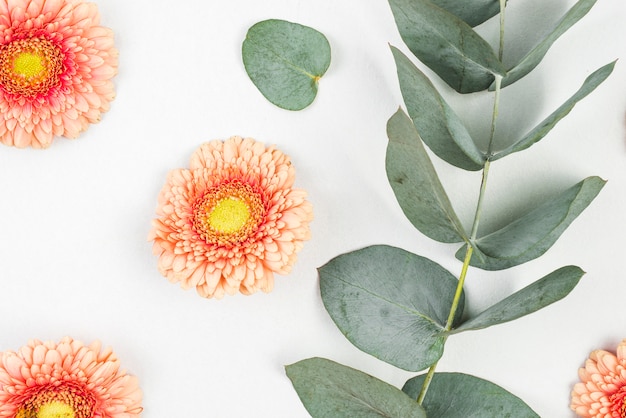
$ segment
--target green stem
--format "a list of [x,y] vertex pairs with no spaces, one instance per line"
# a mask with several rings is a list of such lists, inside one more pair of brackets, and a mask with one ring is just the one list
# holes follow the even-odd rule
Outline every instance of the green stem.
[[498,56],[500,61],[502,61],[504,48],[504,39],[505,17],[505,12],[506,0],[500,0],[500,26],[499,47],[499,51]]
[[[459,282],[456,291],[450,311],[445,327],[445,331],[450,331],[453,325],[454,319],[462,293],[465,279],[473,251],[473,246],[468,245],[461,274],[459,278]],[[429,369],[417,399],[417,403],[422,404],[435,373],[438,362],[435,362]],[[443,345],[447,341],[447,335],[444,338]]]
[[[495,92],[490,134],[486,160],[482,172],[481,185],[474,219],[460,276],[447,321],[444,330],[451,331],[461,297],[467,273],[474,250],[473,246],[477,236],[482,210],[490,166],[490,160],[496,128],[496,123],[498,118],[502,76],[495,74]],[[417,399],[418,404],[422,404],[435,373],[438,363],[437,361],[429,368]],[[505,10],[506,0],[500,0],[500,36],[499,59],[502,60],[504,45],[504,36]],[[444,346],[447,339],[447,334],[443,340]]]
[[[446,332],[451,330],[458,308],[463,290],[464,284],[471,259],[474,250],[472,242],[476,239],[478,227],[480,220],[480,215],[482,211],[482,203],[484,199],[490,164],[489,159],[484,164],[479,196],[471,233],[466,252],[460,276],[444,330]],[[417,402],[421,405],[425,397],[436,370],[438,363],[437,361],[429,369],[417,399]],[[447,334],[443,341],[444,346],[447,339]]]

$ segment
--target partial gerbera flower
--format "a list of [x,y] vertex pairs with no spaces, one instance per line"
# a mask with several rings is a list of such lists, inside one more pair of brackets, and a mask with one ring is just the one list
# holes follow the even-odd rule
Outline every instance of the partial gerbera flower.
[[102,113],[108,111],[110,102],[114,97],[113,76],[117,73],[118,53],[114,46],[113,31],[99,25],[99,13],[96,5],[79,0],[0,0],[0,100],[0,142],[17,147],[45,148],[50,145],[55,136],[75,138],[91,124],[99,121]]
[[137,378],[121,370],[119,361],[110,349],[101,350],[101,344],[97,341],[88,346],[69,337],[65,337],[58,343],[33,340],[16,352],[8,351],[0,353],[0,417],[21,418],[57,418],[61,417],[82,418],[131,418],[140,416],[142,395]]
[[274,273],[287,274],[296,260],[296,254],[310,236],[309,223],[312,219],[312,206],[306,199],[306,192],[293,187],[295,172],[288,157],[280,151],[249,138],[232,137],[225,141],[214,141],[204,144],[192,155],[190,169],[171,170],[159,197],[156,218],[149,239],[154,240],[153,251],[159,258],[159,271],[172,282],[179,282],[183,288],[195,288],[200,296],[221,298],[224,294],[268,292],[273,288]]
[[616,354],[603,350],[597,350],[592,352],[584,367],[579,370],[580,382],[575,385],[572,394],[571,408],[581,417],[606,418],[626,418],[626,338],[618,345]]

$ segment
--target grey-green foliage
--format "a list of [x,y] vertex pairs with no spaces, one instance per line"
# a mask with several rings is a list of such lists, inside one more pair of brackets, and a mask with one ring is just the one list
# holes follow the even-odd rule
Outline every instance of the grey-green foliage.
[[521,139],[510,146],[491,157],[492,162],[512,153],[521,151],[527,149],[547,135],[552,128],[572,110],[577,103],[593,91],[597,87],[606,80],[613,70],[615,65],[615,61],[602,67],[587,77],[580,89],[563,104]]
[[[435,373],[428,391],[428,396],[424,399],[423,406],[428,416],[432,418],[540,418],[537,414],[519,398],[494,383],[470,375],[459,373]],[[411,379],[404,384],[403,391],[413,398],[417,397],[424,382],[425,375],[421,375]]]
[[[376,245],[338,256],[319,269],[321,297],[328,313],[341,331],[359,349],[397,367],[412,371],[420,371],[432,365],[441,357],[445,338],[443,333],[458,281],[452,274],[439,265],[427,259],[398,248],[382,245]],[[462,297],[455,324],[459,322],[463,307]]]
[[[583,17],[585,16],[597,0],[579,0],[566,14],[557,24],[549,34],[543,39],[525,56],[515,65],[507,71],[507,74],[502,81],[502,87],[512,84],[531,72],[541,61],[553,43],[571,27]],[[495,87],[492,83],[491,90]]]
[[389,182],[404,213],[417,229],[432,239],[442,242],[451,243],[460,242],[469,240],[452,206],[412,121],[402,110],[398,110],[389,120],[387,126],[387,133],[389,140],[386,156],[386,169]]
[[426,418],[426,414],[420,405],[400,390],[382,381],[355,369],[321,358],[311,358],[286,366],[286,372],[306,409],[313,418]]
[[490,45],[465,22],[451,13],[435,5],[428,0],[388,0],[401,36],[408,47],[417,57],[455,90],[462,93],[476,92],[487,89],[494,80],[495,75],[506,76],[506,69],[498,58]]
[[[472,246],[483,255],[472,259],[471,265],[487,270],[497,270],[506,269],[527,262],[540,256],[546,252],[580,213],[592,202],[606,182],[599,177],[593,176],[580,182],[559,195],[547,200],[536,208],[499,230],[478,239]],[[465,254],[465,248],[461,248],[456,254],[457,258],[462,260]]]
[[444,9],[458,17],[464,21],[469,25],[473,27],[482,23],[500,13],[500,4],[499,0],[465,0],[461,1],[457,0],[431,0],[432,3]]
[[[494,153],[490,142],[488,153],[479,149],[461,120],[426,76],[397,48],[391,47],[408,116],[400,109],[388,121],[386,167],[389,182],[404,214],[417,229],[432,239],[446,243],[466,242],[455,255],[473,266],[488,270],[506,269],[534,259],[545,253],[600,192],[606,181],[594,175],[540,204],[536,208],[493,233],[480,236],[477,221],[483,215],[479,203],[471,234],[466,233],[439,179],[422,141],[441,159],[464,170],[483,170],[483,181],[493,161],[526,149],[541,139],[585,97],[604,81],[612,71],[615,63],[605,65],[587,78],[580,89],[561,106],[521,139],[499,152]],[[537,311],[567,296],[580,280],[584,272],[576,266],[566,266],[549,274],[462,323],[464,296],[460,283],[452,274],[431,260],[391,246],[376,245],[335,257],[319,269],[321,295],[325,308],[342,333],[359,349],[399,368],[416,372],[435,365],[442,355],[446,339],[460,332],[480,329],[514,320]],[[313,417],[422,417],[426,414],[432,418],[537,418],[537,414],[520,399],[497,385],[475,377],[458,373],[435,373],[423,402],[424,410],[408,397],[398,396],[398,390],[362,373],[326,360],[311,359],[287,367],[287,372],[305,406]],[[401,36],[412,53],[459,93],[486,91],[493,82],[500,88],[520,79],[534,69],[555,41],[590,9],[596,0],[580,0],[533,50],[507,72],[491,46],[471,28],[499,13],[500,0],[388,0]],[[415,400],[422,389],[426,376],[418,376],[408,381],[402,390]],[[498,107],[484,110],[497,117]],[[455,296],[459,296],[457,309],[452,316]],[[485,188],[481,187],[479,202],[484,198]],[[447,324],[449,315],[453,317],[452,324]],[[463,264],[463,278],[468,266]]]
[[249,76],[255,85],[268,100],[279,107],[289,110],[301,110],[313,102],[318,90],[318,81],[324,75],[330,64],[331,54],[330,46],[326,37],[315,29],[295,23],[274,19],[270,19],[255,24],[248,31],[242,46],[242,57],[245,68]]
[[451,333],[456,333],[464,331],[481,329],[511,321],[537,311],[567,296],[575,287],[584,273],[578,266],[565,266],[551,273],[497,303],[454,329]]
[[397,48],[391,47],[396,65],[401,91],[409,115],[413,121],[421,138],[435,154],[447,162],[460,168],[473,171],[479,170],[484,166],[485,156],[477,147],[464,125],[425,75]]

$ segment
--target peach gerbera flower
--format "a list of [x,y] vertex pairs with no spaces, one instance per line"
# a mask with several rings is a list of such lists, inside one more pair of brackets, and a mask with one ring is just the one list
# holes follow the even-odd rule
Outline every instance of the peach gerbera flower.
[[0,0],[0,142],[18,147],[46,148],[56,136],[75,138],[92,123],[99,122],[102,113],[108,111],[110,102],[114,97],[114,87],[111,80],[116,73],[118,51],[114,48],[113,31],[99,25],[99,15],[96,5],[79,0]]
[[66,336],[59,343],[51,342],[31,341],[17,352],[7,351],[0,354],[0,417],[21,418],[126,418],[139,417],[142,410],[141,404],[142,394],[136,378],[119,370],[119,361],[109,348],[102,351],[99,341],[87,346]]
[[239,291],[244,294],[251,294],[259,290],[269,292],[273,286],[273,273],[285,274],[289,272],[304,241],[310,238],[309,223],[312,219],[312,208],[303,190],[293,188],[295,173],[288,157],[280,151],[249,138],[233,137],[225,141],[214,141],[204,144],[192,155],[190,169],[171,170],[159,197],[157,212],[158,218],[154,220],[150,238],[154,240],[153,251],[159,258],[159,271],[172,282],[179,282],[183,288],[195,288],[200,296],[221,298],[225,293],[233,294]]
[[581,417],[607,418],[626,418],[626,338],[618,345],[616,355],[605,350],[597,350],[592,352],[584,367],[579,370],[580,382],[575,385],[572,394],[571,408]]

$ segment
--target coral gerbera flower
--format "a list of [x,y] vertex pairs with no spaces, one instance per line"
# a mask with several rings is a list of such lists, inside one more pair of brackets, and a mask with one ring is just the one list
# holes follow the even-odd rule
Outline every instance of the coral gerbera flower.
[[626,418],[626,338],[618,345],[616,354],[603,350],[597,350],[592,352],[584,367],[579,370],[580,382],[575,385],[572,394],[571,408],[581,417],[607,418]]
[[31,341],[17,352],[7,351],[0,354],[0,417],[21,418],[126,418],[139,417],[142,410],[141,403],[142,395],[137,378],[119,370],[119,361],[110,349],[102,350],[99,341],[87,346],[66,336],[59,343],[51,342]]
[[18,147],[46,148],[56,136],[75,138],[92,123],[99,122],[102,113],[108,110],[110,102],[114,97],[114,87],[111,80],[116,73],[118,52],[114,47],[113,31],[99,25],[99,15],[96,5],[79,0],[0,0],[0,142]]
[[201,146],[192,156],[190,169],[171,170],[159,197],[157,212],[158,218],[154,220],[150,238],[154,240],[153,251],[159,258],[159,271],[172,282],[179,282],[183,288],[195,288],[200,296],[221,298],[225,293],[233,294],[239,291],[244,294],[251,294],[259,290],[269,292],[273,286],[273,273],[285,274],[289,272],[304,241],[310,238],[309,223],[312,219],[312,206],[306,199],[306,192],[293,188],[295,173],[288,157],[280,151],[249,138],[232,137],[226,141],[212,141]]

